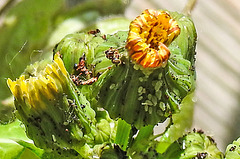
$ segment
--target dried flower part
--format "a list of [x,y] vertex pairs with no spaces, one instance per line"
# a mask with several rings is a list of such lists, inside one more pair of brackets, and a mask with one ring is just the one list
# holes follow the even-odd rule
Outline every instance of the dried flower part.
[[128,36],[126,48],[129,50],[129,54],[133,60],[140,64],[144,67],[150,67],[155,68],[153,67],[163,66],[169,58],[170,54],[168,47],[173,40],[180,34],[180,29],[177,23],[167,12],[163,11],[158,11],[150,9],[147,9],[139,16],[132,22],[131,21],[129,34]]

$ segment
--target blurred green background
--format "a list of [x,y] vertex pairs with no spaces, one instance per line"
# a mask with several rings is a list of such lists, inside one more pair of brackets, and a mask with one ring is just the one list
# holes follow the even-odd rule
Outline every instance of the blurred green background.
[[[6,83],[7,78],[15,79],[21,74],[27,65],[43,58],[51,58],[51,52],[55,44],[59,42],[66,34],[72,33],[83,29],[98,28],[104,33],[112,33],[117,30],[128,30],[129,20],[120,17],[124,16],[131,20],[147,8],[160,9],[165,9],[173,11],[181,11],[188,0],[86,0],[54,0],[50,1],[44,0],[39,1],[31,0],[0,0],[0,60],[1,64],[0,71],[0,122],[3,123],[7,122],[12,109],[11,100],[5,100],[11,95]],[[198,34],[197,57],[197,80],[196,101],[193,127],[200,128],[204,130],[208,135],[212,135],[218,144],[218,147],[222,150],[233,140],[240,136],[240,75],[240,32],[239,28],[240,24],[240,5],[239,0],[198,0],[195,8],[192,12],[192,17],[195,23]],[[111,20],[108,20],[109,16]]]

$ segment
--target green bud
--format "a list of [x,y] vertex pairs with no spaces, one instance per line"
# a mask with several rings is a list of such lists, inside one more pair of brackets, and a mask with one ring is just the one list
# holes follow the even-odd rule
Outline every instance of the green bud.
[[233,141],[233,143],[228,145],[226,149],[225,155],[225,159],[239,159],[240,157],[240,138],[239,138],[235,141]]
[[190,61],[192,66],[194,66],[195,62],[195,56],[196,52],[195,51],[196,47],[197,33],[193,22],[191,18],[190,17],[183,14],[181,14],[177,12],[170,12],[171,17],[177,21],[179,26],[181,30],[181,32],[177,38],[173,41],[169,47],[170,48],[170,52],[179,48],[182,51],[178,52],[180,51],[177,52],[182,55],[183,58],[188,60]]
[[97,111],[96,114],[96,123],[92,125],[92,130],[91,134],[87,135],[88,136],[88,140],[86,140],[87,143],[94,146],[95,145],[105,143],[113,143],[114,139],[115,139],[117,126],[117,121],[115,121],[111,119],[106,111]]
[[98,30],[94,30],[87,33],[82,33],[70,34],[61,40],[59,44],[57,44],[54,50],[54,54],[60,53],[61,57],[62,58],[67,70],[69,73],[73,81],[77,86],[80,91],[85,95],[90,102],[98,94],[98,90],[101,86],[101,77],[98,77],[102,74],[114,64],[106,56],[104,52],[111,47],[107,45],[101,45],[106,41],[106,37],[100,34]]
[[185,159],[199,158],[210,159],[223,159],[223,155],[221,151],[217,148],[216,144],[212,138],[208,136],[207,136],[201,131],[197,132],[193,132],[188,134],[183,137],[180,138],[172,144],[162,156],[163,159],[170,159],[174,158]]
[[80,33],[76,33],[74,34],[70,34],[65,37],[55,46],[54,51],[54,55],[55,53],[59,52],[66,68],[66,69],[69,73],[71,75],[76,73],[76,69],[74,66],[79,63],[79,59],[84,56],[85,56],[86,61],[85,65],[87,66],[85,67],[90,67],[95,64],[93,61],[95,55],[94,48],[104,41],[104,39],[100,36],[95,36],[94,34]]

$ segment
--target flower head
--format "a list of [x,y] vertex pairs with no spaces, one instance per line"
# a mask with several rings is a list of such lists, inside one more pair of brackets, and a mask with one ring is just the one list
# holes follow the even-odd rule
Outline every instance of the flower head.
[[[44,63],[37,63],[31,66],[30,70],[37,70],[34,73],[21,75],[20,78],[15,81],[8,79],[7,83],[11,91],[15,98],[15,106],[22,122],[25,124],[27,133],[37,146],[44,149],[55,149],[67,147],[74,150],[74,146],[81,146],[85,144],[84,134],[85,136],[91,132],[91,124],[95,117],[95,111],[91,109],[89,103],[84,96],[80,93],[72,82],[59,54],[55,54],[53,63],[45,64],[45,68],[41,65]],[[44,69],[40,70],[39,71],[39,67]]]
[[147,9],[139,16],[132,22],[131,21],[129,34],[128,36],[126,48],[127,48],[132,59],[144,67],[150,67],[154,68],[155,67],[162,66],[168,59],[170,55],[170,51],[169,51],[168,47],[171,43],[180,33],[180,29],[176,21],[165,11],[158,11],[150,9]]
[[[24,103],[28,103],[29,109],[36,109],[39,111],[42,110],[46,109],[47,105],[45,102],[40,102],[45,98],[49,101],[53,101],[56,97],[56,95],[63,92],[63,87],[67,86],[66,85],[66,81],[68,80],[68,75],[66,70],[62,61],[59,57],[56,56],[56,57],[52,64],[48,64],[45,68],[45,69],[39,72],[36,72],[36,74],[32,76],[28,77],[25,75],[21,75],[15,82],[10,79],[7,80],[8,85],[17,102]],[[28,109],[24,109],[24,110],[28,110]]]

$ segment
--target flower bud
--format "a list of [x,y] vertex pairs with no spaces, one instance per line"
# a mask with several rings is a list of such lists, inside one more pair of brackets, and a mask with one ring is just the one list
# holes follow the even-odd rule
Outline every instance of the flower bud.
[[[195,53],[196,37],[196,32],[193,24],[190,18],[178,13],[174,13],[165,11],[146,10],[132,22],[130,26],[130,30],[128,34],[126,49],[119,49],[121,63],[112,67],[105,75],[98,97],[99,102],[109,113],[112,118],[120,117],[129,123],[134,125],[138,128],[147,125],[153,125],[164,121],[174,113],[178,112],[180,110],[179,106],[186,95],[190,92],[194,91],[195,87],[195,71],[194,67],[195,63],[194,57]],[[112,36],[117,36],[117,33]]]
[[[58,54],[55,54],[53,62],[48,64],[41,63],[32,65],[25,74],[20,76],[20,78],[15,81],[8,79],[7,83],[11,91],[15,98],[15,106],[20,117],[26,128],[27,135],[34,141],[35,145],[46,150],[59,149],[76,149],[84,145],[86,141],[83,137],[92,132],[91,131],[91,126],[95,118],[95,111],[91,109],[89,103],[84,96],[80,93],[72,82],[62,61]],[[45,68],[40,71],[38,67]],[[39,70],[34,73],[33,70]]]
[[233,141],[233,143],[228,145],[226,149],[225,155],[225,159],[236,159],[240,158],[240,138],[239,138],[235,141]]
[[211,159],[211,158],[218,159],[223,159],[223,155],[221,151],[217,148],[216,144],[212,138],[203,134],[204,133],[200,131],[198,132],[193,132],[188,134],[183,137],[180,138],[170,146],[162,156],[162,158],[167,159],[176,158],[176,157],[180,159],[200,158]]
[[91,65],[94,65],[94,50],[96,46],[97,46],[105,40],[100,36],[97,36],[99,31],[95,31],[94,33],[80,33],[70,34],[66,36],[55,46],[54,50],[54,54],[58,53],[60,54],[66,68],[66,69],[69,73],[71,75],[76,73],[76,69],[74,66],[79,63],[79,59],[84,56],[85,56],[86,62],[86,67],[91,67]]

